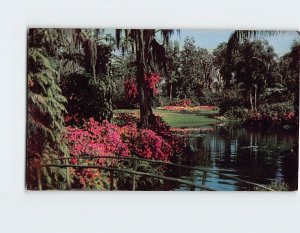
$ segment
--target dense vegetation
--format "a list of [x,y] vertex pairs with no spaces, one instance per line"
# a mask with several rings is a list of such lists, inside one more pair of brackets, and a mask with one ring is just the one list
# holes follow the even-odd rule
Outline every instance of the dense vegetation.
[[[233,34],[227,43],[221,43],[211,54],[208,50],[196,46],[193,38],[186,38],[182,47],[175,41],[170,40],[173,30],[116,30],[115,35],[107,34],[103,30],[81,29],[29,29],[28,34],[28,98],[27,153],[27,188],[32,189],[66,189],[71,187],[81,189],[108,189],[110,178],[107,172],[91,169],[65,169],[40,167],[42,163],[55,159],[57,164],[70,164],[101,165],[125,168],[132,165],[125,161],[121,162],[115,159],[101,158],[105,156],[122,157],[134,156],[153,160],[176,161],[185,153],[186,146],[184,137],[173,131],[164,119],[175,127],[180,113],[192,113],[189,117],[210,123],[218,120],[212,118],[218,113],[230,119],[238,119],[249,125],[282,125],[297,128],[299,105],[300,40],[294,42],[290,52],[281,57],[277,56],[267,41],[255,39],[251,33],[238,31]],[[164,168],[152,168],[142,161],[139,165],[141,171],[150,171],[154,169],[157,174],[164,174]],[[130,180],[125,176],[115,180],[115,187],[126,189]],[[140,189],[146,188],[150,184],[149,180],[141,178]],[[124,111],[113,111],[117,109],[134,109],[139,108],[139,113]],[[82,156],[100,157],[82,160]],[[205,112],[209,112],[209,118],[205,118]],[[153,111],[153,107],[161,109]]]

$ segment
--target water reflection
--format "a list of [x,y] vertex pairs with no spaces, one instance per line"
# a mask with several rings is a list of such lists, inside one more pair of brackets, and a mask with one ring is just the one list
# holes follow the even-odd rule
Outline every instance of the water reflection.
[[[298,145],[298,133],[284,130],[257,130],[241,128],[212,126],[212,127],[201,129],[191,132],[190,145],[193,152],[188,161],[189,165],[205,167],[249,181],[261,184],[269,184],[273,181],[279,181],[287,183],[290,190],[296,190],[298,181],[298,155],[297,151]],[[206,181],[206,186],[219,190],[253,190],[253,186],[242,183],[241,182],[215,175],[209,175]],[[185,172],[180,171],[179,177],[192,180],[201,185],[203,173],[199,171]],[[184,185],[180,185],[172,189],[187,190],[190,188]]]

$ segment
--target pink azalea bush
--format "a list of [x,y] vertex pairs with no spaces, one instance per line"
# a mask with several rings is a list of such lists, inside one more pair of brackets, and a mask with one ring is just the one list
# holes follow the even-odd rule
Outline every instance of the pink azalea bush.
[[[106,121],[100,123],[91,118],[83,124],[81,128],[71,126],[67,126],[67,131],[64,137],[68,144],[71,156],[75,158],[70,161],[75,164],[77,161],[76,157],[81,157],[86,155],[91,156],[117,156],[123,157],[133,154],[137,156],[149,159],[169,160],[173,154],[177,154],[182,152],[182,148],[184,144],[183,140],[175,135],[167,124],[159,117],[154,117],[150,125],[149,129],[141,129],[137,128],[136,123],[139,120],[131,114],[120,114],[117,118],[117,124],[113,124]],[[105,158],[97,160],[99,164],[105,163]]]
[[175,111],[186,111],[191,112],[204,111],[213,110],[217,110],[217,107],[215,106],[193,106],[195,107],[189,106],[174,106],[171,105],[167,106],[160,108],[164,110]]
[[101,124],[92,118],[84,123],[82,128],[80,128],[69,126],[67,128],[67,132],[65,136],[70,149],[70,153],[74,158],[86,155],[93,156],[107,156],[111,155],[122,156],[129,156],[129,151],[127,146],[122,140],[120,134],[120,130],[117,126],[112,124],[107,121],[103,121]]
[[130,125],[122,127],[122,131],[121,135],[124,141],[127,145],[132,154],[142,158],[151,159],[164,160],[168,160],[172,157],[173,153],[171,145],[165,140],[155,132],[149,129],[139,129],[134,125]]
[[[70,160],[71,164],[96,164],[106,166],[118,164],[118,159],[108,159],[104,156],[114,156],[118,157],[135,156],[147,159],[169,161],[175,155],[183,152],[184,140],[171,131],[169,126],[159,117],[155,117],[152,121],[149,129],[140,129],[136,127],[138,120],[133,114],[119,114],[116,118],[117,124],[113,124],[106,121],[100,123],[91,118],[82,125],[82,127],[66,126],[67,131],[64,136],[69,148],[72,159]],[[79,184],[78,188],[96,188],[102,187],[108,182],[107,178],[103,179],[103,175],[99,170],[91,169],[72,169],[73,179]],[[84,156],[94,157],[101,156],[105,158],[80,160],[78,159]]]

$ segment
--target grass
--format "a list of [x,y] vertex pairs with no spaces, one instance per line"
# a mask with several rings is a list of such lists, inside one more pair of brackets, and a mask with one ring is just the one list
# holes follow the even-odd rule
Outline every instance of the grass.
[[[219,112],[215,111],[208,111],[190,112],[186,112],[182,111],[178,112],[165,110],[158,109],[154,109],[154,114],[162,117],[164,121],[165,121],[172,127],[183,127],[181,128],[195,127],[206,126],[219,123],[221,121],[212,117],[216,114]],[[139,114],[139,110],[135,109],[118,109],[113,112],[118,113],[124,112],[128,113],[134,113]]]

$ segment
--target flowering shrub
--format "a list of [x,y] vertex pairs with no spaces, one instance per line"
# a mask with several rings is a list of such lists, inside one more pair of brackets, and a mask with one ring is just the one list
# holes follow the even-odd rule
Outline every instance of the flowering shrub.
[[246,120],[246,124],[262,123],[267,124],[295,124],[297,121],[294,112],[279,113],[277,112],[251,112],[248,116]]
[[[126,97],[133,102],[137,102],[137,100],[138,92],[135,78],[131,78],[127,80],[125,80],[124,84],[125,94],[126,92]],[[157,95],[158,93],[158,88],[157,86],[160,80],[160,76],[158,74],[154,73],[149,73],[151,74],[145,74],[144,78],[146,83],[147,89],[153,92],[153,95]]]
[[129,150],[135,155],[140,157],[149,159],[168,160],[173,154],[171,145],[154,131],[149,129],[139,129],[133,125],[130,125],[122,127],[122,132],[121,134],[124,141],[128,146]]
[[153,94],[156,95],[158,94],[158,88],[157,86],[160,80],[160,76],[158,74],[154,73],[149,73],[151,74],[146,74],[145,77],[146,85],[148,85],[148,88],[153,91]]
[[173,149],[173,153],[177,154],[181,154],[185,145],[185,139],[181,137],[179,137],[172,131],[171,130],[170,126],[165,122],[164,122],[160,116],[154,116],[151,121],[149,128],[154,131],[168,142],[172,148]]
[[[70,161],[71,164],[88,164],[111,165],[115,165],[118,160],[105,158],[93,159],[80,159],[79,157],[86,155],[95,157],[100,156],[136,156],[148,159],[161,160],[169,161],[175,154],[183,153],[184,140],[171,131],[169,126],[159,117],[153,118],[149,129],[141,129],[137,128],[136,123],[138,119],[132,114],[123,113],[116,116],[117,125],[112,124],[107,121],[100,123],[91,118],[83,124],[82,128],[68,126],[66,134],[64,136],[70,149],[70,153],[73,158]],[[77,169],[71,169],[73,179],[77,188],[105,188],[109,182],[104,173],[94,169]]]
[[118,114],[114,117],[114,119],[115,121],[118,126],[122,127],[126,125],[136,125],[138,122],[138,115],[133,113],[120,113]]
[[178,101],[177,101],[171,104],[171,106],[178,106],[185,107],[190,106],[192,102],[191,99],[183,99]]
[[117,126],[105,121],[101,124],[90,117],[89,121],[85,122],[82,128],[78,128],[69,126],[67,128],[67,133],[65,134],[70,150],[71,155],[75,157],[87,155],[94,156],[102,155],[101,156],[109,155],[128,156],[129,152],[127,146],[123,143],[119,133],[119,129]]
[[[78,164],[79,160],[78,157],[87,155],[88,156],[129,156],[129,151],[127,145],[122,140],[120,134],[120,130],[118,126],[112,124],[107,121],[103,121],[101,124],[92,118],[88,119],[90,120],[84,122],[83,126],[80,128],[68,126],[66,134],[64,136],[68,144],[71,156],[73,157],[70,161],[71,164]],[[76,169],[71,170],[74,182],[77,188],[95,188],[99,189],[103,188],[106,189],[105,186],[108,181],[104,179],[103,173],[96,169]],[[116,160],[108,160],[104,158],[100,158],[98,159],[86,159],[80,164],[90,164],[107,165],[116,163]]]
[[174,106],[171,105],[167,106],[160,108],[164,110],[175,111],[186,111],[190,112],[203,111],[213,110],[217,110],[217,107],[215,106],[197,106],[193,107],[189,106]]
[[[176,135],[171,129],[169,125],[164,122],[160,116],[154,116],[151,120],[148,130],[138,129],[136,126],[138,121],[138,117],[136,115],[127,113],[121,113],[115,117],[117,126],[121,126],[121,134],[129,148],[129,150],[138,155],[140,155],[139,149],[136,149],[136,144],[146,145],[154,141],[158,141],[162,140],[170,146],[169,152],[160,151],[160,146],[164,146],[164,143],[162,144],[159,142],[156,143],[156,148],[151,147],[153,150],[151,158],[156,159],[161,159],[163,160],[170,157],[170,155],[175,154],[181,154],[185,145],[185,139]],[[147,158],[148,158],[149,154],[145,156],[142,152],[141,156]],[[149,138],[145,137],[148,135]],[[142,134],[142,136],[137,134]],[[147,138],[149,140],[147,143]],[[147,149],[149,147],[144,147]],[[164,152],[164,154],[159,152]]]
[[124,87],[126,95],[126,97],[130,100],[134,102],[137,102],[138,91],[137,90],[136,82],[132,77],[131,79],[125,80],[124,83]]

